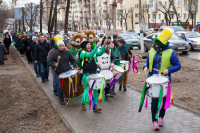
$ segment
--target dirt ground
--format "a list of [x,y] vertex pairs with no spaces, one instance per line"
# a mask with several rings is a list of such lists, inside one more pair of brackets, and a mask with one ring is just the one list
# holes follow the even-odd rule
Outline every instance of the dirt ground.
[[72,133],[64,124],[58,114],[54,109],[51,104],[48,98],[45,94],[39,87],[36,82],[34,78],[15,52],[12,48],[9,56],[9,60],[5,64],[0,66],[0,124],[0,132],[5,133],[18,133],[22,132],[31,133],[40,133],[44,132],[53,133],[57,132],[62,133],[60,132],[67,133]]
[[[199,99],[200,95],[200,88],[199,84],[200,72],[200,61],[179,55],[179,59],[181,63],[182,67],[182,69],[176,73],[173,73],[172,76],[172,86],[174,98],[174,105],[176,105],[183,108],[193,112],[198,115],[200,115],[200,103],[198,99]],[[143,66],[146,60],[143,59],[139,64],[139,70],[140,74],[138,74],[134,75],[133,72],[130,72],[129,74],[128,83],[132,89],[136,90],[141,92],[143,88],[143,83],[139,82],[142,80],[146,80],[147,76],[148,75],[145,75],[142,69],[143,69]],[[139,53],[139,51],[133,51],[134,55],[136,53]]]

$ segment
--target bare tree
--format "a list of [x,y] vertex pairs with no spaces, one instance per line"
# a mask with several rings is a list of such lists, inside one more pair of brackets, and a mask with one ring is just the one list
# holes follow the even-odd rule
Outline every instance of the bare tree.
[[166,20],[166,25],[170,25],[172,17],[171,19],[171,12],[172,2],[173,1],[169,0],[168,3],[169,1],[168,6],[163,5],[161,1],[159,1],[159,3],[161,6],[161,8],[158,8],[158,11],[162,12],[164,14],[165,22]]
[[68,33],[68,26],[69,14],[70,4],[70,0],[67,0],[67,2],[65,14],[65,30],[64,28],[65,33]]
[[123,20],[125,23],[126,31],[128,29],[127,24],[127,19],[130,12],[130,10],[128,10],[128,13],[125,9],[123,14],[123,11],[117,15],[119,15],[119,20],[121,23],[122,28],[123,28],[123,24],[122,26]]
[[33,3],[29,3],[27,4],[26,5],[24,9],[23,7],[23,10],[25,17],[26,24],[29,26],[30,30],[30,32],[32,32],[33,24],[36,18],[38,7],[39,6]]
[[129,16],[131,20],[132,31],[134,31],[134,7],[131,7],[129,10],[130,13]]

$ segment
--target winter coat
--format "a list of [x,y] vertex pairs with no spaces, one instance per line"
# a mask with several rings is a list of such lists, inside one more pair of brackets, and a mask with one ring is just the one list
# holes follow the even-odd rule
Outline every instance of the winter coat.
[[3,43],[0,42],[0,61],[4,61],[4,55],[8,54],[7,53],[6,49]]
[[121,56],[122,60],[130,61],[130,57],[129,59],[128,55],[131,55],[132,57],[132,53],[128,47],[129,46],[124,45],[126,46],[119,47],[117,48]]
[[57,49],[58,50],[56,50],[53,52],[48,60],[48,65],[54,68],[55,68],[55,63],[57,63],[58,57],[59,55],[61,58],[59,62],[58,67],[57,66],[56,71],[57,75],[59,75],[64,72],[69,71],[71,69],[70,64],[72,64],[74,68],[77,68],[76,61],[72,54],[71,53],[71,52],[65,49],[63,50],[65,51],[61,51]]
[[11,42],[11,38],[5,38],[3,42],[5,46],[6,47],[10,47]]
[[48,52],[51,50],[51,47],[49,43],[45,40],[44,39],[44,43],[40,43],[42,42],[39,40],[36,45],[33,56],[33,61],[38,61],[39,62],[46,63],[47,61]]
[[[181,69],[181,65],[179,61],[178,57],[174,51],[173,50],[170,61],[172,65],[172,66],[168,68],[169,72],[168,76],[169,76],[170,81],[171,79],[171,73],[173,73]],[[160,69],[161,65],[162,50],[163,51],[164,51],[168,49],[172,49],[171,48],[170,46],[165,46],[167,47],[162,47],[158,49],[154,47],[153,47],[157,52],[154,58],[153,63],[153,68]],[[150,68],[149,67],[149,56],[148,56],[146,61],[144,65],[144,67]],[[159,72],[154,70],[151,71],[153,72],[148,75],[150,76],[154,74],[159,74]]]

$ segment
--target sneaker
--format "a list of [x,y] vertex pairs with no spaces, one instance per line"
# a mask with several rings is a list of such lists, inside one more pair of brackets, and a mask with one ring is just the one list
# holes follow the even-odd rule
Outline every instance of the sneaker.
[[119,91],[123,90],[122,89],[122,86],[119,86]]
[[95,109],[93,109],[93,112],[98,112],[102,110],[96,103],[95,105]]
[[124,91],[127,91],[127,89],[124,85],[123,87]]
[[157,121],[154,121],[153,124],[153,130],[158,131],[159,131],[159,126]]
[[38,73],[36,76],[36,77],[40,77]]
[[65,105],[65,102],[60,102],[60,105]]
[[46,79],[46,81],[49,81],[49,79]]
[[106,97],[110,97],[110,94],[106,94]]
[[81,107],[82,111],[86,111],[85,103],[84,105],[82,102]]
[[164,125],[164,118],[160,118],[159,117],[158,122],[159,127],[163,127]]
[[42,80],[42,83],[46,82],[44,81],[46,80]]

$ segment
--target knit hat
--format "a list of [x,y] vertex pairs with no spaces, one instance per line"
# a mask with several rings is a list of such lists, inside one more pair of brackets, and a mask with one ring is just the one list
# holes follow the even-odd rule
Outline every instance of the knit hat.
[[84,49],[88,43],[91,43],[87,40],[83,41],[82,40],[81,47],[83,49]]
[[65,45],[64,41],[60,40],[58,40],[57,45],[58,48],[60,45]]
[[159,47],[165,47],[169,45],[169,41],[168,43],[169,40],[172,36],[174,31],[172,30],[174,29],[167,28],[169,29],[165,28],[167,29],[163,29],[161,33],[159,35],[155,35],[152,37],[152,41],[156,43]]

